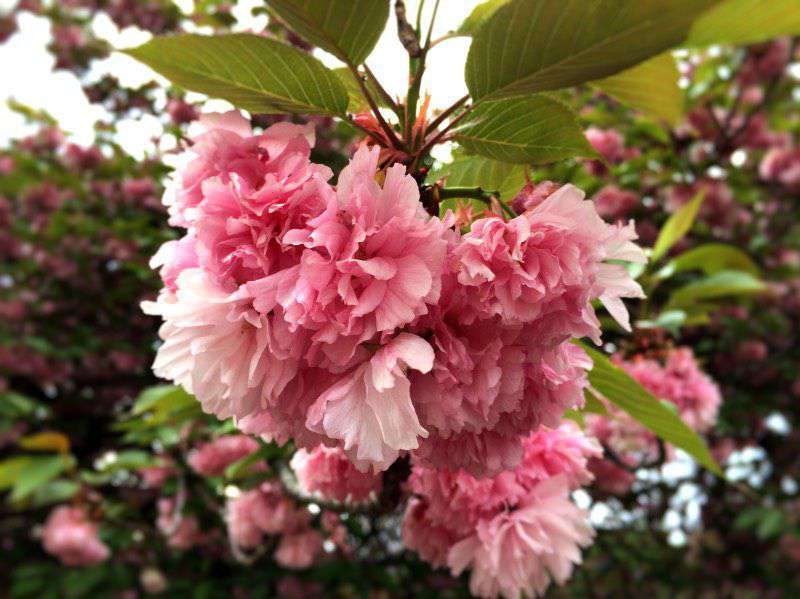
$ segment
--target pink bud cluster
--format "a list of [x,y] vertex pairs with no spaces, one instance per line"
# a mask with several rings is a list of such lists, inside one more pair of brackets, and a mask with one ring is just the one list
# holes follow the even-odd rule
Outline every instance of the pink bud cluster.
[[264,543],[265,536],[281,536],[273,557],[281,565],[287,568],[299,569],[309,567],[321,550],[323,539],[320,533],[310,526],[310,513],[286,496],[279,485],[267,482],[228,501],[226,508],[226,522],[231,543],[240,549],[249,550],[255,549]]
[[[682,420],[696,431],[705,432],[715,424],[722,398],[719,389],[713,380],[701,370],[690,347],[681,347],[670,350],[663,361],[639,355],[625,361],[617,355],[612,359],[659,400],[667,401],[675,405]],[[589,415],[586,419],[586,430],[631,468],[657,459],[659,452],[657,437],[625,413],[615,407],[608,405],[609,416]],[[608,459],[593,459],[591,466],[598,487],[610,493],[623,494],[628,491],[635,478],[633,474]]]
[[55,556],[66,566],[89,566],[104,562],[110,555],[110,550],[99,538],[97,524],[90,519],[83,508],[64,505],[55,508],[50,514],[44,525],[42,536],[44,549],[49,553]]
[[585,514],[570,501],[570,491],[592,480],[587,461],[602,454],[597,442],[586,438],[574,424],[565,424],[555,429],[542,429],[524,439],[522,461],[515,470],[503,472],[491,478],[477,479],[463,471],[437,470],[418,465],[413,469],[409,485],[415,496],[408,504],[403,523],[403,542],[436,567],[448,566],[455,576],[467,568],[471,568],[470,589],[474,595],[484,597],[516,597],[542,594],[552,581],[561,584],[569,578],[575,565],[581,562],[581,548],[590,544],[593,535]]
[[418,185],[400,164],[379,170],[379,149],[360,148],[332,186],[330,168],[309,161],[314,135],[310,127],[280,122],[257,135],[237,112],[203,117],[188,158],[166,200],[172,223],[187,230],[184,238],[167,243],[153,259],[166,284],[157,301],[143,304],[145,311],[164,318],[154,371],[196,395],[204,410],[221,418],[234,417],[241,431],[309,449],[322,445],[342,448],[359,469],[385,470],[401,453],[412,451],[420,463],[487,475],[518,466],[523,454],[521,440],[541,425],[556,426],[565,409],[580,405],[589,359],[569,339],[586,335],[599,343],[601,327],[590,302],[599,299],[623,326],[629,326],[622,297],[642,297],[641,289],[617,261],[644,262],[632,224],[607,225],[578,189],[565,185],[537,205],[508,221],[496,216],[479,219],[463,234],[453,229],[453,216],[430,217],[421,205]]

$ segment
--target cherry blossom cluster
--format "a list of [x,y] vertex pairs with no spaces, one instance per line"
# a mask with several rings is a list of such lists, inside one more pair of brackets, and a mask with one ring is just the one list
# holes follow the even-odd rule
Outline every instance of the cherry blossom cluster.
[[[721,401],[721,394],[715,382],[701,369],[690,347],[680,347],[669,350],[662,360],[637,354],[626,360],[617,355],[612,360],[658,399],[668,401],[675,405],[682,420],[697,432],[706,432],[715,424]],[[629,490],[635,479],[633,470],[642,464],[656,460],[659,452],[658,440],[655,435],[618,408],[607,403],[608,416],[589,414],[586,419],[586,430],[616,455],[628,468],[607,458],[594,458],[589,466],[596,477],[596,486],[609,493],[624,494]],[[672,449],[668,446],[666,451],[671,453]]]
[[470,589],[474,595],[484,597],[516,597],[542,594],[552,581],[561,584],[569,578],[575,565],[581,562],[581,548],[591,543],[593,532],[588,524],[586,514],[570,501],[570,491],[593,480],[588,468],[589,458],[597,458],[603,453],[596,441],[589,439],[571,422],[554,429],[542,428],[524,439],[522,460],[516,470],[503,472],[493,477],[478,479],[463,471],[456,472],[415,466],[408,484],[415,495],[408,504],[403,523],[404,544],[434,566],[447,566],[455,576],[467,568],[471,568]]
[[292,438],[299,447],[341,447],[359,469],[385,470],[401,453],[412,451],[421,464],[488,475],[518,466],[523,454],[521,439],[542,425],[557,426],[565,409],[580,406],[590,360],[570,339],[586,336],[599,343],[600,325],[591,304],[598,298],[624,327],[630,326],[622,297],[641,297],[642,292],[619,261],[643,262],[632,224],[607,225],[578,189],[566,185],[510,221],[495,216],[476,220],[465,234],[455,230],[452,215],[430,216],[422,206],[417,182],[398,164],[379,170],[379,149],[360,148],[332,186],[330,168],[309,161],[315,133],[307,126],[279,122],[257,135],[237,112],[202,117],[187,159],[166,199],[172,225],[187,229],[184,238],[166,243],[153,259],[166,285],[156,302],[142,304],[146,312],[164,318],[154,372],[194,393],[205,411],[223,418],[234,417],[240,430],[282,443]]
[[98,525],[89,516],[83,508],[62,505],[55,508],[50,514],[44,525],[42,533],[42,541],[44,549],[49,553],[57,557],[67,566],[86,566],[98,564],[108,559],[111,553],[109,548],[100,539],[98,535]]

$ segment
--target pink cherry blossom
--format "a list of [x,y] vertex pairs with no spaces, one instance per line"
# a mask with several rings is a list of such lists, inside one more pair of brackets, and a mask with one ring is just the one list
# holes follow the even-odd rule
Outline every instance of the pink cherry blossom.
[[304,569],[310,567],[321,550],[323,539],[319,532],[313,529],[308,529],[284,535],[283,535],[277,548],[274,555],[275,561],[280,565],[286,568],[295,569]]
[[228,466],[258,450],[260,444],[254,439],[245,435],[226,435],[198,446],[189,453],[187,461],[191,468],[199,474],[206,476],[222,476]]
[[624,190],[614,185],[607,185],[599,190],[592,198],[598,214],[606,220],[613,222],[624,219],[641,204],[639,196],[635,193],[629,190]]
[[592,203],[583,201],[584,194],[572,185],[566,185],[551,195],[537,207],[508,222],[496,217],[475,221],[471,231],[464,236],[456,252],[460,265],[458,280],[463,285],[475,288],[473,296],[476,308],[499,315],[506,321],[523,323],[546,318],[570,319],[573,325],[560,332],[564,337],[587,335],[599,341],[599,324],[588,306],[589,301],[599,298],[622,325],[629,329],[627,314],[620,297],[643,297],[642,290],[622,266],[603,263],[612,259],[644,263],[645,255],[631,241],[636,238],[632,223],[626,227],[608,225],[598,216]]
[[176,513],[177,503],[175,498],[160,498],[157,504],[158,516],[156,523],[157,528],[166,538],[168,547],[183,551],[190,549],[204,540],[204,536],[196,516],[190,514]]
[[360,503],[376,498],[381,488],[381,476],[358,471],[341,448],[331,448],[321,445],[310,451],[301,449],[296,452],[291,461],[291,466],[297,478],[300,488],[305,494],[315,496],[327,501]]
[[62,505],[55,508],[48,517],[44,525],[42,536],[44,549],[49,553],[55,556],[66,566],[88,566],[100,563],[108,559],[111,553],[109,548],[99,539],[97,524],[91,521],[83,508]]
[[579,485],[591,481],[587,460],[600,455],[599,446],[571,424],[564,424],[556,429],[543,429],[520,440],[524,456],[517,468],[486,478],[476,478],[466,472],[434,469],[415,464],[408,485],[414,496],[407,507],[402,528],[404,543],[437,568],[447,564],[456,575],[468,567],[472,569],[471,588],[473,594],[490,597],[540,593],[547,587],[551,578],[560,584],[568,578],[574,565],[580,562],[580,547],[588,545],[592,536],[585,514],[570,502],[569,493]]
[[762,179],[766,181],[773,181],[785,187],[791,191],[796,191],[800,190],[800,148],[772,148],[764,156],[759,166],[759,174]]
[[230,294],[219,288],[203,270],[192,268],[182,271],[176,282],[177,292],[162,291],[157,302],[143,302],[142,307],[145,312],[162,316],[165,321],[158,333],[164,342],[159,349],[153,368],[156,375],[172,380],[197,396],[204,410],[221,418],[249,415],[278,395],[293,378],[297,369],[296,352],[301,348],[287,346],[293,341],[276,333],[276,324],[279,330],[283,322],[252,311],[249,299],[239,291]]
[[379,471],[387,468],[397,457],[400,451],[416,449],[419,445],[418,436],[427,437],[427,432],[420,424],[410,396],[410,385],[404,369],[408,368],[425,373],[432,368],[434,355],[431,346],[420,337],[407,333],[402,333],[383,346],[367,361],[345,375],[319,397],[309,411],[306,424],[309,428],[341,442],[349,457],[362,469],[371,466]]
[[592,544],[593,532],[586,521],[585,514],[569,501],[566,482],[562,477],[554,477],[538,484],[517,506],[515,510],[501,513],[491,520],[480,522],[475,533],[453,546],[448,555],[448,564],[454,576],[471,567],[470,590],[473,595],[481,597],[517,597],[524,595],[542,596],[550,583],[563,584],[571,577],[574,567],[582,562],[581,548]]
[[369,340],[379,333],[389,333],[427,313],[429,306],[438,300],[441,286],[441,275],[446,246],[444,225],[436,218],[429,218],[419,201],[419,190],[413,178],[406,175],[403,165],[396,165],[387,170],[382,187],[375,179],[378,157],[378,147],[370,151],[363,147],[340,174],[334,202],[324,214],[309,222],[308,231],[299,231],[284,241],[306,247],[296,271],[282,272],[247,286],[256,298],[255,308],[264,313],[278,304],[283,308],[285,320],[295,326],[315,331],[313,341],[327,345],[326,356],[340,365],[350,359],[357,344]]
[[306,513],[301,511],[285,496],[277,485],[270,483],[265,483],[258,487],[244,492],[227,502],[225,516],[229,537],[234,544],[245,549],[253,549],[260,545],[266,535],[276,535],[293,529],[306,522]]
[[[659,400],[669,401],[675,405],[683,421],[699,432],[705,432],[715,424],[722,398],[718,387],[699,367],[690,348],[683,347],[670,350],[663,362],[638,355],[626,361],[617,356],[612,359]],[[607,404],[608,415],[587,415],[586,420],[587,431],[631,468],[658,459],[660,451],[657,437],[627,414],[614,406]],[[619,465],[607,459],[602,460],[592,459],[590,466],[600,488],[611,493],[622,493],[627,492],[635,477]],[[672,446],[666,446],[667,458],[672,454]]]

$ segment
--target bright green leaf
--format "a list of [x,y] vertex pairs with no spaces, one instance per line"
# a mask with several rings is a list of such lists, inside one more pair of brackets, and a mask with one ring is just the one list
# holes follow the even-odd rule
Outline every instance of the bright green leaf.
[[650,260],[651,264],[656,262],[662,257],[679,241],[686,235],[691,228],[693,224],[704,198],[703,192],[699,192],[695,197],[670,216],[661,229],[654,245]]
[[748,273],[739,271],[721,271],[707,277],[688,284],[673,292],[667,305],[667,309],[679,308],[707,300],[730,296],[755,295],[761,293],[766,289],[766,285],[760,280]]
[[32,456],[30,460],[18,474],[9,498],[10,502],[17,502],[24,499],[39,488],[58,476],[67,469],[74,467],[76,459],[70,455],[49,455],[47,456]]
[[716,0],[513,0],[500,7],[477,31],[468,55],[465,77],[471,94],[475,100],[493,99],[557,89],[604,78],[634,66],[679,44],[686,38],[693,20]]
[[346,111],[348,101],[347,92],[338,77],[314,58],[304,52],[263,36],[242,33],[211,36],[188,34],[157,37],[143,45],[124,52],[149,66],[176,84],[187,89],[227,100],[236,106],[255,113],[281,113],[342,114]]
[[[431,173],[427,180],[432,181],[445,179],[445,187],[481,187],[488,192],[498,192],[501,200],[510,201],[526,183],[524,166],[500,162],[479,156],[466,156],[460,155],[452,162]],[[448,209],[454,209],[459,201],[455,199],[448,199],[441,203],[440,210],[442,214]],[[460,200],[471,202],[478,215],[488,207],[478,200]]]
[[726,0],[711,8],[696,21],[691,29],[686,46],[703,46],[713,44],[731,44],[735,45],[750,44],[786,35],[800,35],[800,0]]
[[480,103],[457,130],[455,138],[469,153],[479,154],[498,161],[525,164],[542,164],[577,156],[591,157],[596,155],[576,121],[574,113],[559,101],[541,95],[527,98],[512,98]]
[[67,501],[73,497],[80,490],[80,486],[77,482],[66,479],[55,479],[39,487],[32,495],[32,506],[39,507]]
[[462,23],[456,32],[462,35],[471,36],[475,34],[479,29],[501,6],[510,0],[488,0],[476,6],[470,14]]
[[666,442],[685,451],[699,463],[718,475],[722,475],[722,471],[710,453],[704,440],[683,422],[678,415],[663,405],[623,370],[610,362],[606,356],[593,348],[581,345],[591,358],[594,364],[589,374],[590,383],[604,398],[618,407]]
[[268,6],[289,26],[308,41],[330,52],[345,62],[355,65],[361,64],[371,52],[383,32],[389,13],[389,0],[268,0]]
[[585,413],[591,413],[601,415],[607,415],[608,411],[602,401],[593,393],[588,389],[584,390],[585,403],[581,411]]
[[677,273],[695,270],[700,270],[709,275],[724,270],[736,270],[745,272],[757,277],[760,273],[759,268],[748,255],[735,246],[718,243],[709,243],[690,249],[671,260],[655,274],[662,279],[670,277]]
[[684,98],[682,90],[678,86],[679,73],[671,53],[666,52],[626,70],[606,78],[592,82],[593,86],[623,103],[671,125],[677,124],[682,119]]
[[0,490],[7,489],[13,486],[20,474],[29,464],[34,456],[22,455],[24,456],[16,456],[0,461]]

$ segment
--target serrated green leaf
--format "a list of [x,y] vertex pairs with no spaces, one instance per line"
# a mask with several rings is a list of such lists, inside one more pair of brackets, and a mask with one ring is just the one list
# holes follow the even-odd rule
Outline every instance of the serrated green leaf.
[[760,280],[748,273],[739,271],[719,271],[707,277],[688,284],[672,293],[665,309],[673,309],[691,305],[706,300],[730,296],[742,296],[760,294],[766,289],[766,285]]
[[604,398],[618,407],[666,442],[685,451],[699,463],[722,477],[722,471],[710,453],[704,440],[680,419],[678,415],[666,407],[623,370],[612,363],[605,355],[594,349],[580,344],[593,361],[593,367],[588,376],[590,383]]
[[289,26],[308,41],[330,52],[343,61],[355,65],[362,64],[374,47],[383,32],[389,13],[389,0],[268,0],[268,6]]
[[767,40],[786,35],[800,35],[800,0],[726,0],[711,8],[696,21],[692,27],[685,46],[703,46],[713,44],[750,44]]
[[465,75],[468,88],[474,100],[494,99],[557,89],[604,78],[632,67],[677,45],[684,41],[695,18],[716,0],[512,0],[495,11],[476,33],[468,55]]
[[677,124],[683,116],[684,94],[678,86],[679,73],[671,53],[666,52],[631,68],[606,78],[592,82],[592,86],[597,88],[621,102],[642,112],[672,125]]
[[662,227],[657,238],[652,251],[649,263],[653,264],[666,254],[672,247],[686,235],[691,228],[694,222],[704,198],[702,191],[695,195],[693,199],[682,206],[673,214],[669,218]]
[[737,247],[731,245],[719,243],[709,243],[690,249],[671,260],[655,274],[658,278],[663,279],[673,276],[678,273],[696,270],[702,271],[709,275],[724,270],[736,270],[748,273],[756,277],[760,275],[760,269],[750,257]]
[[456,131],[455,139],[468,152],[482,155],[498,161],[523,164],[542,164],[577,156],[592,157],[596,154],[578,125],[574,113],[559,101],[540,95],[527,98],[511,98],[480,103]]
[[149,66],[176,84],[187,89],[227,100],[236,106],[255,113],[303,113],[337,115],[345,113],[348,101],[347,92],[337,76],[310,55],[271,39],[259,35],[239,33],[211,36],[188,34],[157,37],[143,45],[124,52]]

